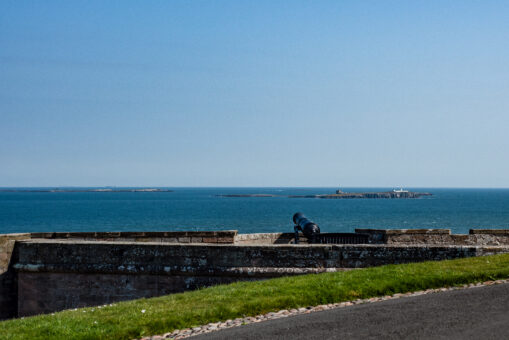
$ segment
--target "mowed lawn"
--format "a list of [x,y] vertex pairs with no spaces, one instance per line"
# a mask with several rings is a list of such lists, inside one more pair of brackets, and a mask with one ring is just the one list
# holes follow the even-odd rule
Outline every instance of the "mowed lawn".
[[112,306],[85,308],[38,316],[0,322],[0,339],[133,339],[148,335],[162,334],[174,330],[220,321],[286,309],[338,302],[370,297],[464,284],[509,277],[509,254],[444,261],[382,266],[343,272],[296,276],[253,282],[242,282],[212,287],[195,291],[153,298],[117,303]]

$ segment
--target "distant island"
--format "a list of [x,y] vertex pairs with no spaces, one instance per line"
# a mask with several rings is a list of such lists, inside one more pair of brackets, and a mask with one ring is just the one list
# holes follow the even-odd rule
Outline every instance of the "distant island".
[[220,194],[222,195],[217,195],[215,196],[222,197],[278,197],[278,195],[268,194]]
[[0,192],[29,192],[36,193],[34,192],[45,193],[68,193],[75,192],[73,193],[80,192],[173,192],[173,190],[152,188],[142,188],[128,189],[106,188],[83,189],[63,188],[56,188],[54,189],[0,189]]
[[[360,199],[364,198],[371,199],[394,199],[417,198],[424,196],[432,196],[432,193],[425,193],[413,192],[401,189],[396,190],[383,192],[355,192],[349,193],[337,190],[335,194],[302,195],[294,195],[284,196],[282,197],[295,198],[307,198],[330,199]],[[269,194],[227,194],[223,195],[216,195],[222,197],[281,197],[281,196]]]
[[408,198],[418,198],[424,196],[431,196],[431,193],[405,192],[401,192],[390,191],[386,192],[376,192],[354,193],[326,194],[322,195],[297,195],[287,196],[290,198],[309,198],[332,199],[353,199],[366,198],[370,199],[383,198],[389,199]]

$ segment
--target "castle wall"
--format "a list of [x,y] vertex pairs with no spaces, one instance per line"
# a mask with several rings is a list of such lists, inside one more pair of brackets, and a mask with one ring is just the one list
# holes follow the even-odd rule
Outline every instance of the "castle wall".
[[31,315],[78,307],[98,305],[137,298],[157,296],[219,284],[243,280],[257,280],[281,276],[344,270],[388,264],[450,259],[486,255],[509,251],[509,230],[472,230],[466,235],[452,235],[448,229],[387,230],[357,229],[349,240],[361,239],[367,240],[365,244],[306,244],[305,238],[301,237],[302,244],[293,244],[294,233],[239,234],[235,231],[201,232],[40,233],[0,235],[0,319]]
[[116,301],[155,296],[184,291],[217,284],[243,280],[256,280],[280,276],[333,271],[396,263],[401,263],[469,257],[509,251],[507,247],[393,245],[280,245],[186,244],[164,244],[156,243],[53,240],[31,240],[17,242],[17,262],[13,265],[18,274],[18,317],[78,307],[106,304]]

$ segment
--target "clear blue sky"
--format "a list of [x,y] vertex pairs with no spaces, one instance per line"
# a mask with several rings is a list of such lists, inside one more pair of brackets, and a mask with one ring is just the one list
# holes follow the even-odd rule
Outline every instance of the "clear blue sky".
[[0,186],[368,186],[509,187],[509,1],[112,1],[5,1],[0,1]]

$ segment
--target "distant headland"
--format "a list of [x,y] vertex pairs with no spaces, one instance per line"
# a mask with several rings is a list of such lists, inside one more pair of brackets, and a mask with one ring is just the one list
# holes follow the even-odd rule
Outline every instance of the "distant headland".
[[[427,193],[412,192],[407,190],[400,189],[396,190],[383,192],[355,192],[349,193],[337,190],[335,194],[302,195],[295,195],[283,196],[290,198],[308,198],[331,199],[358,199],[362,198],[373,199],[394,199],[417,198],[424,196],[432,196],[432,193]],[[222,195],[216,195],[222,197],[281,197],[281,196],[269,194],[226,194]]]
[[55,188],[53,189],[0,189],[0,192],[29,192],[36,193],[34,192],[45,193],[71,193],[82,192],[80,193],[87,192],[173,192],[173,190],[152,188],[134,188],[128,189],[106,188],[80,189],[81,188]]

